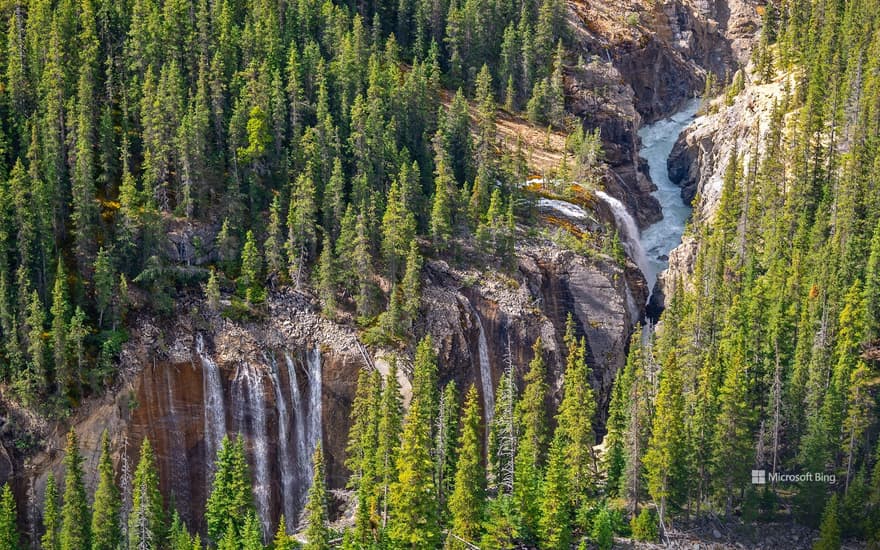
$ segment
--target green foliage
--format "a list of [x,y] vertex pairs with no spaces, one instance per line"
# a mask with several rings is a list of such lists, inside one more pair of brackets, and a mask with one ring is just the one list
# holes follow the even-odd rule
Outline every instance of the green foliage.
[[17,524],[17,512],[14,497],[8,483],[4,483],[0,496],[0,547],[11,550],[18,550],[19,546],[19,536]]
[[480,410],[478,396],[475,387],[471,386],[466,396],[463,415],[463,424],[457,452],[458,457],[455,475],[455,488],[449,499],[449,506],[451,518],[450,529],[446,544],[446,548],[468,548],[461,540],[469,541],[478,541],[481,533],[485,492],[485,474],[482,467],[482,453],[481,446],[482,432],[480,424]]
[[140,458],[132,482],[132,492],[131,509],[128,520],[128,535],[130,548],[137,548],[158,549],[163,547],[167,536],[165,518],[165,509],[159,486],[159,474],[157,468],[155,454],[150,443],[149,439],[145,438],[140,449]]
[[91,527],[92,539],[92,550],[116,550],[122,542],[122,535],[120,523],[121,495],[115,481],[115,474],[112,461],[109,434],[105,431],[102,437],[101,452],[98,467],[98,485],[95,491],[92,507],[92,523]]
[[307,550],[330,550],[330,533],[327,525],[328,517],[327,489],[326,488],[324,458],[320,442],[316,448],[312,460],[314,473],[305,509],[308,525],[305,532],[306,543],[304,547]]
[[229,532],[233,538],[239,537],[244,526],[244,520],[254,509],[250,478],[245,455],[243,439],[239,436],[234,441],[224,436],[214,464],[214,475],[209,496],[206,505],[205,517],[209,539],[220,542]]
[[631,529],[634,540],[649,542],[656,542],[658,538],[658,526],[656,514],[653,509],[644,507],[640,513],[631,520]]
[[838,550],[841,546],[841,533],[839,524],[838,497],[834,493],[826,504],[819,532],[819,538],[815,542],[813,546],[813,550]]
[[600,550],[610,550],[613,545],[613,521],[610,513],[608,509],[603,507],[599,512],[593,522],[593,527],[591,533],[591,537],[595,542],[597,546]]
[[79,449],[76,433],[72,429],[68,432],[64,463],[65,469],[64,488],[59,541],[59,550],[79,550],[90,547],[91,541],[90,527],[91,523],[91,516],[84,482],[83,459]]
[[54,475],[50,472],[47,478],[43,504],[43,526],[44,532],[40,540],[41,547],[45,550],[60,550],[61,546],[60,541],[60,521],[58,505],[59,503],[57,486]]

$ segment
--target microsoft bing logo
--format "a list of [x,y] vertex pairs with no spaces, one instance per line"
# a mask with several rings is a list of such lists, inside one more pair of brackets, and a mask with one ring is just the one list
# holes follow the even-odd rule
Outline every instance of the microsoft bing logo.
[[761,485],[766,484],[766,470],[751,470],[751,480],[753,484],[759,484]]

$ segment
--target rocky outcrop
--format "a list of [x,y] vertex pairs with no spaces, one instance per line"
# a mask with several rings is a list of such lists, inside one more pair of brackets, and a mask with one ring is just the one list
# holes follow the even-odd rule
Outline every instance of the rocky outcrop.
[[[367,367],[386,372],[392,355],[402,367],[404,393],[409,393],[413,349],[365,349],[353,327],[328,321],[318,314],[312,297],[290,290],[272,293],[261,318],[234,321],[211,312],[197,296],[180,301],[174,315],[164,320],[141,313],[130,323],[131,340],[123,347],[118,385],[102,397],[87,401],[70,421],[79,436],[89,483],[93,488],[102,432],[107,431],[116,452],[115,461],[120,472],[133,472],[143,438],[149,439],[157,455],[162,492],[191,527],[203,529],[204,503],[210,488],[212,461],[222,435],[242,434],[255,482],[256,500],[267,532],[273,529],[281,512],[299,510],[310,479],[308,454],[317,440],[323,441],[330,487],[343,488],[347,480],[344,452],[358,373]],[[438,354],[440,385],[455,381],[461,393],[473,383],[484,397],[508,367],[521,380],[533,355],[532,346],[541,337],[553,395],[550,407],[559,400],[565,360],[562,341],[566,316],[572,313],[578,334],[584,337],[601,410],[606,410],[614,374],[623,366],[628,338],[640,314],[629,295],[644,301],[644,285],[631,264],[627,269],[599,260],[590,260],[547,242],[519,247],[514,267],[497,271],[477,262],[466,268],[455,268],[438,259],[427,264],[424,273],[422,314],[413,335],[431,334]],[[41,500],[48,472],[63,476],[64,427],[57,425],[44,436],[44,450],[13,467],[22,483],[23,508]],[[597,419],[596,430],[603,431],[604,412]],[[131,482],[125,473],[121,474],[122,485]]]
[[653,186],[638,155],[639,142],[637,132],[643,122],[653,122],[678,110],[684,102],[702,90],[707,72],[723,76],[731,74],[747,61],[759,17],[754,3],[749,0],[676,0],[648,3],[641,0],[628,0],[621,2],[573,2],[569,4],[569,26],[581,61],[566,73],[567,110],[580,119],[588,130],[600,128],[607,161],[613,172],[603,181],[609,193],[624,203],[642,228],[661,219],[660,205],[651,194]]
[[[668,161],[669,178],[682,188],[682,198],[690,204],[699,196],[699,201],[693,205],[695,218],[702,221],[709,220],[715,215],[720,199],[724,173],[732,154],[736,152],[746,171],[754,162],[755,143],[760,143],[766,136],[775,102],[783,102],[787,87],[786,82],[789,76],[766,84],[747,83],[745,90],[733,99],[732,104],[726,106],[724,98],[717,99],[706,107],[710,114],[698,118],[680,136]],[[699,243],[691,236],[686,236],[681,244],[670,253],[668,272],[663,273],[658,281],[665,295],[671,294],[675,280],[680,279],[684,280],[692,271]]]

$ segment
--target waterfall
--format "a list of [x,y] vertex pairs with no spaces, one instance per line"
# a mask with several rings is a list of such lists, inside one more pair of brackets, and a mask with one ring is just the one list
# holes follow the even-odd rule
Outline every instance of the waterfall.
[[290,427],[292,423],[292,418],[289,412],[286,396],[281,383],[276,357],[273,353],[269,361],[271,368],[270,372],[276,399],[276,405],[278,421],[278,464],[281,477],[282,497],[282,510],[289,529],[293,524],[298,505],[296,491],[296,472],[293,449],[291,449],[292,439],[290,435]]
[[[208,467],[209,475],[213,472],[216,455],[223,437],[226,435],[226,422],[223,387],[221,375],[219,369],[215,363],[205,351],[203,336],[199,332],[196,336],[196,351],[202,363],[203,386],[204,392],[204,407],[205,459],[205,463]],[[209,481],[211,476],[207,475]]]
[[238,366],[232,386],[233,414],[236,430],[240,433],[249,435],[253,459],[253,491],[255,498],[258,517],[260,518],[264,535],[270,532],[270,505],[271,483],[268,456],[268,440],[264,392],[261,372],[248,363],[243,363]]
[[634,220],[624,205],[617,199],[602,191],[596,191],[596,195],[611,208],[619,229],[622,243],[629,256],[636,264],[642,272],[646,279],[651,279],[653,275],[650,269],[648,261],[640,240],[640,233]]
[[480,315],[474,306],[468,302],[473,315],[475,319],[478,330],[478,356],[481,382],[483,401],[486,436],[487,445],[493,416],[495,399],[491,373],[491,364],[488,352],[488,345],[483,324]]
[[305,457],[308,468],[308,477],[310,483],[313,472],[311,460],[315,449],[322,437],[322,369],[320,349],[316,346],[309,353],[307,358],[309,385],[309,398],[307,420],[307,437],[308,453]]
[[[293,475],[296,485],[297,495],[292,495],[296,504],[297,514],[304,502],[305,492],[304,488],[308,486],[310,478],[308,474],[309,460],[306,438],[304,418],[305,414],[294,361],[289,353],[284,354],[290,388],[292,417],[295,457],[294,463],[295,469]],[[298,524],[298,517],[292,516],[286,518],[292,528]]]

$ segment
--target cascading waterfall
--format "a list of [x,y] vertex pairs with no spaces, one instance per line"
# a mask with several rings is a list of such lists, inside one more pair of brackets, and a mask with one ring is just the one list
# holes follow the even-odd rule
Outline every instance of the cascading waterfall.
[[647,280],[650,280],[653,276],[649,263],[640,239],[640,233],[635,221],[622,202],[602,191],[596,191],[596,195],[611,209],[617,223],[617,225],[622,234],[620,235],[622,243],[628,254],[640,269]]
[[278,415],[278,464],[281,477],[282,495],[282,509],[288,529],[293,525],[298,505],[296,491],[296,469],[294,461],[295,449],[291,449],[293,442],[290,436],[290,428],[293,423],[293,417],[289,412],[287,400],[280,378],[276,358],[273,353],[269,362],[271,369],[270,373],[276,398],[276,407]]
[[[295,363],[289,353],[284,354],[290,388],[292,417],[292,434],[294,438],[294,446],[295,454],[293,479],[295,480],[296,494],[292,494],[296,510],[301,509],[305,495],[305,489],[311,480],[308,471],[310,464],[306,439],[305,414],[301,392],[299,386]],[[294,527],[297,523],[297,518],[293,515],[285,519]]]
[[495,401],[494,390],[491,373],[491,363],[489,357],[487,339],[481,317],[475,307],[469,301],[467,303],[478,329],[478,358],[482,392],[487,444],[492,420],[494,413],[494,405]]
[[254,468],[253,476],[254,480],[253,488],[258,516],[261,521],[264,536],[270,532],[270,504],[271,484],[268,456],[268,438],[262,376],[260,370],[247,363],[243,363],[238,366],[232,386],[233,415],[236,430],[250,436]]
[[226,433],[226,420],[223,387],[220,371],[216,364],[205,351],[203,337],[200,333],[196,335],[196,351],[201,361],[202,365],[204,396],[204,434],[206,450],[205,463],[208,467],[209,473],[214,471],[214,462],[221,442]]
[[308,479],[310,483],[313,473],[311,458],[315,449],[322,437],[322,366],[320,349],[316,346],[309,353],[307,358],[309,383],[309,399],[307,419],[307,438],[308,454],[304,457],[308,467]]

